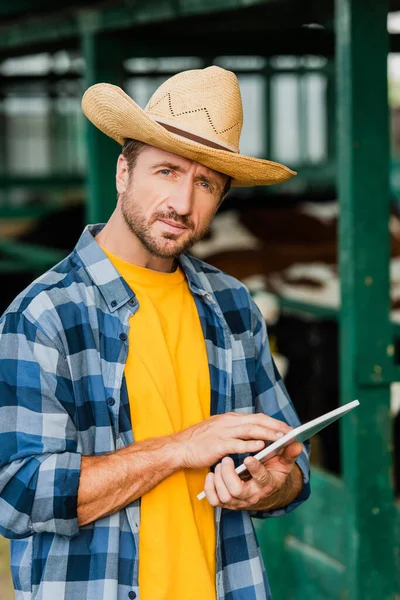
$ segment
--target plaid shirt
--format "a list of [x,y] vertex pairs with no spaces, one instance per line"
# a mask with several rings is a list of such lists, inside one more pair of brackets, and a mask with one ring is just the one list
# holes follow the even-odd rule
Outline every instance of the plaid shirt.
[[[80,527],[77,520],[77,498],[82,455],[96,455],[114,451],[134,442],[133,438],[124,370],[128,352],[129,319],[139,307],[134,293],[120,276],[94,239],[104,225],[86,226],[72,254],[36,280],[14,300],[0,321],[0,532],[11,540],[11,566],[17,600],[126,600],[140,597],[138,582],[140,498],[115,514]],[[298,419],[271,358],[264,320],[242,283],[189,255],[182,255],[180,261],[196,303],[207,346],[211,388],[211,414],[263,412],[297,427]],[[282,516],[297,506],[309,496],[308,445],[298,460],[304,479],[302,492],[287,508],[270,512],[215,510],[217,541],[216,555],[217,569],[216,587],[218,600],[266,600],[271,596],[251,517]],[[233,457],[237,464],[244,459],[242,455]]]

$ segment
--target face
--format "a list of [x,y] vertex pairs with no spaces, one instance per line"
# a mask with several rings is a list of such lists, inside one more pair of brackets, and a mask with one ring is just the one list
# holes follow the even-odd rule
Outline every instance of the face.
[[133,171],[129,174],[125,157],[121,155],[118,160],[117,171],[117,189],[119,193],[118,204],[125,222],[133,234],[138,238],[145,249],[152,255],[159,258],[174,258],[187,251],[206,234],[213,217],[221,201],[222,193],[227,177],[200,164],[168,152],[146,145],[138,156]]

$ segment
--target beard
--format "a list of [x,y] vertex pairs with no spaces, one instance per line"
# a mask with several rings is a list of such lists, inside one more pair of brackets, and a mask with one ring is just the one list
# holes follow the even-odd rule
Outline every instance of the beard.
[[[209,227],[212,219],[210,219],[206,226],[197,232],[194,231],[194,226],[189,217],[179,215],[172,209],[165,211],[157,211],[147,220],[139,204],[135,203],[134,199],[125,192],[120,194],[121,210],[124,221],[130,230],[140,241],[143,246],[152,256],[163,259],[175,258],[191,249],[193,245],[205,237],[209,232]],[[166,232],[156,234],[152,230],[152,225],[159,219],[171,221],[186,228],[183,234]],[[180,241],[180,237],[185,238]]]

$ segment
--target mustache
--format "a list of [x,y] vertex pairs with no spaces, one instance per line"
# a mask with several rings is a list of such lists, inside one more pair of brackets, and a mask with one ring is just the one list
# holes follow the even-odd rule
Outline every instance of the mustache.
[[192,230],[193,228],[193,224],[188,216],[184,215],[179,215],[172,209],[168,212],[164,213],[158,212],[154,214],[152,221],[153,222],[160,219],[163,220],[173,221],[177,224]]

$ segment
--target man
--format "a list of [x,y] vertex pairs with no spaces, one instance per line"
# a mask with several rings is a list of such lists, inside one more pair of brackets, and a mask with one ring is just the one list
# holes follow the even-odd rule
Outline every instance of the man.
[[[0,531],[12,540],[12,572],[18,599],[124,600],[138,598],[145,600],[245,600],[270,598],[270,591],[250,518],[284,515],[309,496],[308,449],[295,442],[264,464],[250,456],[298,424],[296,414],[271,359],[264,321],[245,288],[236,280],[186,253],[205,232],[230,186],[278,183],[294,174],[284,166],[239,155],[238,145],[243,116],[237,77],[217,67],[179,73],[157,89],[144,112],[120,89],[104,83],[90,87],[83,97],[83,111],[94,124],[124,146],[117,162],[116,184],[118,197],[116,209],[106,224],[87,226],[72,254],[38,279],[15,299],[0,321],[0,401],[1,405],[0,472]],[[233,469],[245,459],[247,478],[240,479]],[[196,499],[204,488],[207,500]]]

